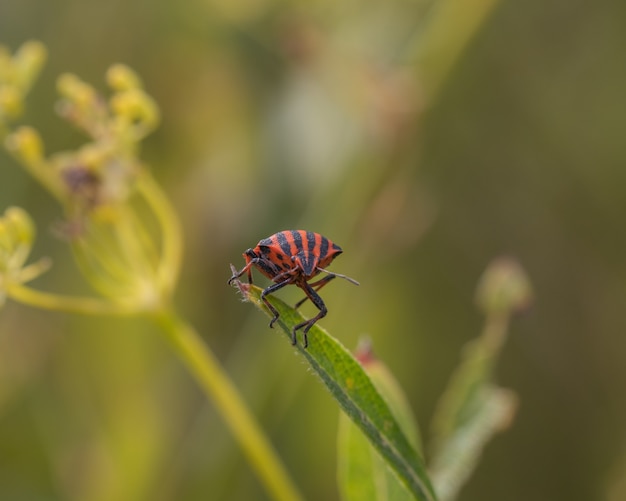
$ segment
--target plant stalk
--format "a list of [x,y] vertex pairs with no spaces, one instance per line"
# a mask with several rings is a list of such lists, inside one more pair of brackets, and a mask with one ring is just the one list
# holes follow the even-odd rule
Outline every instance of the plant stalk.
[[196,378],[205,393],[210,397],[247,456],[258,476],[273,499],[284,501],[295,501],[303,499],[290,478],[272,446],[245,404],[238,391],[216,358],[194,329],[172,310],[168,310],[157,313],[154,318],[157,323],[165,332],[169,341],[189,370]]

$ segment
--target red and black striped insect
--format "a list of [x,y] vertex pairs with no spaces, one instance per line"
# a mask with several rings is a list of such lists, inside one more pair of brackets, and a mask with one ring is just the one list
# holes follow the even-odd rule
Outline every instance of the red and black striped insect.
[[[287,285],[294,284],[303,290],[306,296],[294,306],[297,308],[309,298],[319,311],[315,317],[297,324],[292,331],[292,345],[297,344],[296,331],[302,329],[304,340],[304,348],[308,346],[307,333],[313,325],[328,313],[324,302],[317,292],[325,285],[336,277],[343,278],[359,286],[358,282],[344,275],[330,272],[325,269],[343,250],[327,238],[317,233],[301,230],[285,230],[277,233],[259,242],[256,247],[246,250],[243,254],[247,264],[229,279],[229,285],[246,272],[249,284],[253,284],[251,267],[255,266],[260,272],[275,283],[262,291],[261,298],[273,315],[269,325],[271,328],[279,317],[279,312],[271,305],[266,296],[277,291]],[[309,284],[309,281],[322,272],[327,274],[319,280]]]

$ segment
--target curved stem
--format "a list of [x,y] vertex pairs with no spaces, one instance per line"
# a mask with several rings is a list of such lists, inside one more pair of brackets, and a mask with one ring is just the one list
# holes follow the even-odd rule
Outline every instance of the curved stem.
[[159,277],[166,290],[171,291],[174,289],[178,277],[182,259],[182,231],[178,220],[167,198],[149,173],[145,172],[139,181],[138,186],[139,191],[153,211],[161,227],[163,247],[161,261],[158,271]]
[[[164,331],[168,340],[190,372],[194,375],[201,387],[214,403],[250,461],[260,479],[274,499],[281,501],[299,501],[303,499],[288,475],[283,465],[256,421],[246,406],[234,385],[213,354],[203,342],[197,332],[174,312],[166,309],[151,316]],[[9,297],[24,304],[42,309],[85,314],[131,315],[141,313],[137,308],[128,307],[94,298],[61,295],[38,291],[19,284],[12,284],[7,291]]]
[[33,307],[49,310],[85,314],[130,315],[138,313],[138,309],[132,305],[126,306],[94,298],[75,296],[69,296],[39,291],[20,284],[11,284],[7,291],[7,295],[14,300]]
[[284,501],[295,501],[303,498],[293,484],[284,467],[267,438],[245,404],[238,391],[213,354],[201,339],[196,331],[173,311],[163,311],[154,316],[155,321],[165,332],[169,341],[187,367],[191,371],[206,394],[210,397],[250,461],[260,479],[274,499]]

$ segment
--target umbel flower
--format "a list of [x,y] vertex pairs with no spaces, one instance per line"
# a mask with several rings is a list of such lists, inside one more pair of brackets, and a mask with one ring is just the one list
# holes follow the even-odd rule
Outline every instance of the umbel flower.
[[89,141],[75,150],[47,155],[41,138],[35,129],[22,126],[5,138],[6,147],[34,178],[38,180],[62,205],[65,216],[61,231],[71,244],[77,261],[85,277],[107,302],[101,309],[121,313],[158,311],[168,302],[177,281],[181,250],[181,237],[177,220],[166,198],[138,157],[140,141],[158,125],[159,115],[157,106],[145,92],[138,77],[127,67],[115,64],[107,73],[107,82],[113,91],[108,101],[90,85],[71,74],[62,75],[57,82],[61,98],[57,107],[59,114],[88,136]]

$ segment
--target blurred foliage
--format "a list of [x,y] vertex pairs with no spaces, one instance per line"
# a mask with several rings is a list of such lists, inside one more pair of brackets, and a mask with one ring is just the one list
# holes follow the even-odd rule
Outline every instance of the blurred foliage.
[[[211,349],[172,304],[171,297],[178,282],[182,255],[182,236],[179,221],[163,192],[138,157],[139,143],[157,126],[159,115],[158,108],[142,87],[140,79],[129,67],[117,63],[107,71],[107,82],[113,93],[108,100],[93,87],[72,74],[60,75],[57,85],[61,98],[58,104],[59,114],[88,136],[88,141],[77,149],[46,156],[42,139],[34,128],[25,126],[13,130],[9,123],[17,117],[32,77],[40,65],[41,57],[27,57],[28,53],[44,54],[39,42],[28,42],[12,56],[6,55],[0,63],[0,88],[14,89],[14,100],[0,102],[7,110],[0,109],[6,131],[4,145],[19,162],[63,207],[65,220],[59,232],[70,245],[82,275],[98,293],[98,297],[46,292],[24,285],[49,267],[47,260],[24,267],[33,243],[34,225],[26,212],[16,207],[9,208],[0,220],[0,292],[3,306],[7,298],[34,308],[88,315],[122,315],[151,320],[160,327],[174,351],[221,414],[269,494],[276,500],[295,501],[302,498],[265,435]],[[121,484],[114,497],[135,498],[143,493],[135,491],[132,477]],[[97,483],[81,496],[106,499],[112,494]],[[126,471],[137,465],[133,456],[123,458],[131,463]]]
[[481,335],[464,346],[462,358],[436,408],[433,420],[432,460],[430,470],[440,501],[454,500],[477,466],[478,460],[485,446],[493,435],[509,426],[517,409],[517,397],[513,391],[499,387],[494,380],[495,367],[507,336],[511,316],[529,306],[532,299],[532,291],[528,278],[518,263],[509,258],[500,258],[490,263],[479,282],[476,295],[478,305],[485,315],[485,323]]
[[[52,54],[31,94],[22,122],[36,124],[51,151],[73,149],[80,140],[50,110],[57,75],[70,70],[95,83],[112,63],[122,62],[135,68],[162,111],[161,127],[144,142],[144,157],[182,215],[186,245],[178,302],[208,339],[253,408],[308,499],[337,499],[335,450],[336,406],[256,312],[242,306],[227,285],[228,267],[244,249],[280,229],[299,227],[321,232],[340,244],[346,253],[332,267],[361,281],[358,291],[327,286],[323,294],[330,311],[322,324],[350,346],[367,333],[409,396],[419,423],[428,423],[466,340],[480,328],[480,317],[471,305],[472,291],[484,266],[496,255],[514,254],[533,278],[536,304],[514,327],[498,368],[498,380],[518,393],[520,404],[515,426],[490,444],[460,499],[623,499],[626,449],[625,347],[626,247],[621,216],[626,209],[623,135],[626,127],[625,5],[616,0],[589,3],[560,0],[500,3],[442,69],[435,94],[429,90],[426,60],[418,42],[438,10],[431,1],[261,2],[80,2],[76,0],[7,0],[0,3],[0,42],[14,50],[28,39],[40,39]],[[0,499],[29,499],[148,499],[263,499],[264,494],[223,424],[161,340],[141,323],[126,319],[91,319],[40,312],[7,301],[0,318]],[[40,232],[30,255],[52,257],[55,267],[31,283],[41,289],[85,293],[77,270],[54,231],[63,213],[8,155],[0,155],[0,205],[27,207]],[[280,296],[297,301],[294,290]]]

